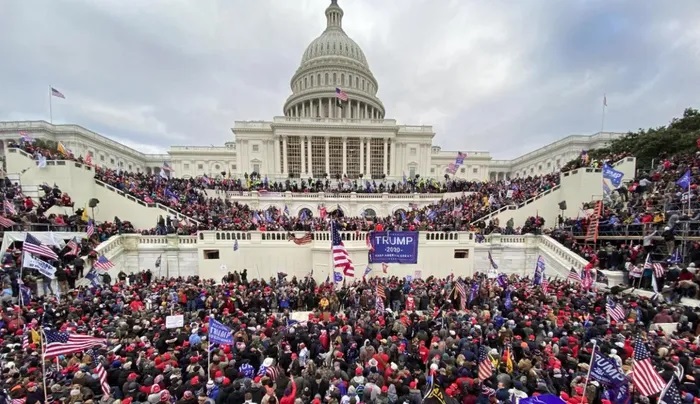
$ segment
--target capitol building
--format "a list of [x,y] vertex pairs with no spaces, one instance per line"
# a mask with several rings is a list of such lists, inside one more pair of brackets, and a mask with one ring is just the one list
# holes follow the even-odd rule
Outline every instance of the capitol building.
[[[0,122],[0,137],[5,152],[9,142],[19,140],[21,131],[29,133],[33,138],[60,141],[78,157],[91,156],[94,163],[100,166],[155,174],[168,162],[177,177],[217,176],[230,174],[235,177],[255,172],[272,180],[303,178],[339,177],[395,180],[412,177],[443,179],[446,174],[456,178],[482,181],[551,173],[557,171],[569,161],[578,157],[582,151],[601,147],[622,134],[608,132],[591,135],[572,135],[512,160],[493,160],[489,152],[464,149],[447,151],[432,143],[436,133],[432,126],[403,124],[387,116],[387,111],[379,96],[379,84],[362,49],[343,29],[344,12],[336,0],[325,9],[326,29],[310,43],[302,55],[300,64],[290,81],[291,93],[282,106],[282,115],[267,121],[236,121],[232,127],[233,139],[222,146],[171,146],[166,154],[145,154],[78,125],[51,124],[44,121]],[[457,162],[458,152],[465,156]]]

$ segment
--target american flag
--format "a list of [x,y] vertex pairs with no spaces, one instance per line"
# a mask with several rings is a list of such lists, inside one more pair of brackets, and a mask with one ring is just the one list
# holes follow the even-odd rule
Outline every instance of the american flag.
[[0,216],[0,226],[5,227],[11,227],[15,225],[16,225],[16,223],[10,219],[7,218],[3,216]]
[[488,347],[484,345],[480,346],[479,354],[478,377],[481,381],[488,379],[492,376],[493,372],[493,364],[490,359],[488,355]]
[[375,309],[376,310],[378,314],[383,314],[385,310],[384,301],[380,296],[377,296],[376,298]]
[[58,256],[50,247],[42,245],[42,243],[35,237],[28,233],[27,234],[23,244],[23,251],[26,252],[50,258],[56,260],[58,259]]
[[19,133],[21,137],[21,141],[27,143],[33,143],[34,140],[33,140],[28,132],[24,131],[19,131]]
[[88,222],[87,226],[86,233],[87,238],[90,238],[95,232],[94,222],[90,219]]
[[662,264],[660,263],[652,263],[650,254],[647,254],[643,269],[646,270],[653,270],[654,274],[657,278],[665,276],[664,275],[664,269]]
[[634,359],[632,373],[632,381],[639,392],[641,396],[651,396],[661,391],[666,384],[654,367],[651,361],[651,356],[646,345],[638,335],[635,339],[634,354]]
[[544,292],[547,293],[549,284],[549,281],[547,277],[543,274],[542,277],[541,285],[540,285]]
[[[97,349],[93,348],[85,352],[93,358],[93,363],[96,363],[95,370],[96,373],[100,382],[101,388],[105,396],[109,396],[111,392],[109,384],[107,380],[107,375],[103,365],[100,361],[98,357],[98,353]],[[58,364],[58,356],[57,359],[57,367],[61,368]]]
[[66,256],[71,255],[76,257],[79,253],[79,249],[80,250],[78,245],[74,239],[71,239],[66,245],[66,247],[70,250],[63,255]]
[[333,222],[331,225],[332,251],[334,266],[336,268],[341,268],[345,276],[354,277],[354,268],[348,252],[343,243],[339,232],[337,228],[337,223]]
[[107,380],[107,375],[102,363],[98,363],[95,369],[96,372],[100,381],[100,384],[103,392],[105,396],[109,396],[111,391],[110,386]]
[[11,404],[25,404],[27,399],[26,397],[21,397],[23,398],[15,398],[11,400]]
[[336,99],[337,97],[340,101],[347,102],[348,100],[348,95],[342,89],[338,88],[335,89],[336,93]]
[[618,321],[622,321],[626,318],[624,309],[618,304],[609,296],[608,296],[606,304],[606,310],[608,314],[613,320]]
[[376,288],[376,295],[381,298],[384,299],[386,299],[386,294],[385,289],[383,285],[377,285]]
[[11,215],[16,215],[17,213],[13,202],[9,200],[6,199],[3,204],[5,212]]
[[52,330],[44,330],[46,341],[44,357],[51,358],[57,356],[84,351],[92,348],[97,345],[106,345],[106,339],[94,337],[86,335],[60,332]]
[[682,402],[681,397],[675,377],[669,382],[669,383],[659,398],[658,404],[681,404]]
[[576,283],[581,283],[582,281],[581,277],[576,270],[572,267],[567,277],[567,280],[570,280]]
[[455,288],[459,295],[460,299],[460,310],[465,310],[467,301],[467,296],[466,289],[463,283],[458,281],[457,280],[455,287]]
[[288,233],[288,241],[292,241],[297,245],[303,245],[308,244],[312,242],[312,235],[310,232],[306,232],[302,237],[297,237],[292,233]]
[[49,89],[51,90],[51,94],[52,96],[60,98],[65,99],[65,97],[63,93],[62,93],[58,90],[52,87]]
[[97,260],[93,266],[97,269],[104,271],[108,271],[110,269],[114,267],[114,264],[108,259],[103,255],[101,255]]
[[24,330],[22,342],[22,350],[26,351],[29,347],[29,329],[25,328]]

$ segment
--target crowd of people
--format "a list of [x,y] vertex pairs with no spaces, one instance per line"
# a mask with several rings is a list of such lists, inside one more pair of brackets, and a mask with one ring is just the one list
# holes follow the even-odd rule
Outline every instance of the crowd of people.
[[[0,355],[2,396],[13,404],[59,403],[82,404],[176,403],[181,404],[322,404],[516,403],[519,398],[553,395],[568,403],[653,403],[669,391],[654,388],[672,383],[681,402],[696,402],[700,394],[700,309],[681,306],[682,298],[698,296],[679,286],[681,281],[700,286],[700,277],[692,267],[670,266],[658,283],[672,285],[671,295],[649,299],[617,289],[599,289],[580,280],[549,279],[549,283],[515,275],[411,279],[368,277],[341,284],[313,279],[313,273],[301,280],[281,274],[269,280],[249,279],[246,269],[226,274],[221,280],[155,277],[151,271],[120,267],[114,279],[107,274],[83,287],[76,283],[98,259],[93,247],[113,235],[138,231],[117,217],[113,222],[94,224],[94,235],[79,242],[77,253],[56,249],[58,259],[50,262],[57,270],[59,290],[37,290],[42,276],[35,270],[21,271],[21,249],[13,244],[3,257],[2,281],[7,286],[0,297]],[[518,228],[511,220],[503,226],[496,220],[469,224],[505,204],[521,202],[559,183],[558,174],[485,183],[450,182],[413,184],[425,192],[463,191],[462,196],[384,218],[350,217],[325,206],[307,217],[293,217],[282,207],[259,211],[228,199],[209,196],[206,190],[255,189],[312,191],[330,189],[326,181],[265,184],[265,179],[182,179],[96,167],[96,178],[145,201],[160,202],[202,223],[198,226],[172,218],[161,218],[154,228],[142,232],[187,234],[206,229],[245,230],[327,230],[329,214],[346,230],[479,230],[480,234],[548,233],[601,268],[629,270],[629,265],[642,266],[647,244],[584,246],[567,227],[571,220],[550,233],[541,217],[531,217]],[[671,158],[660,173],[651,173],[626,189],[625,209],[654,206],[650,200],[667,202],[659,226],[675,226],[665,219],[676,200],[683,201],[683,194],[670,193],[673,176],[686,166]],[[38,212],[71,200],[56,188],[49,188],[38,205],[26,210],[19,187],[5,182],[5,200],[12,201],[17,219],[27,224],[42,219]],[[625,392],[605,383],[589,370],[599,354],[624,376]],[[635,377],[635,365],[646,348],[659,379],[642,389]],[[368,192],[416,192],[405,184],[370,183],[364,188]],[[93,336],[92,342],[54,354],[51,344],[68,344],[81,336]],[[79,210],[61,219],[71,231],[87,223]],[[54,159],[61,154],[22,143],[24,150]],[[184,316],[181,324],[166,327],[166,316]],[[700,243],[689,255],[700,261]],[[620,211],[616,205],[608,205],[606,216]],[[358,189],[355,183],[341,188]],[[231,332],[211,334],[223,328]]]
[[[2,306],[0,338],[3,394],[14,403],[224,403],[315,403],[420,403],[430,399],[433,387],[440,390],[443,402],[480,403],[515,403],[517,398],[550,394],[568,403],[620,403],[607,387],[588,373],[594,351],[611,360],[628,379],[634,371],[635,345],[644,344],[651,352],[652,363],[666,384],[678,370],[684,371],[677,385],[684,403],[700,395],[700,344],[696,335],[700,311],[621,293],[613,294],[561,280],[552,280],[548,286],[533,285],[533,279],[514,276],[494,280],[478,274],[473,278],[420,279],[370,278],[343,285],[306,278],[249,279],[246,271],[227,274],[220,282],[191,278],[128,277],[122,270],[112,284],[77,288],[60,295],[34,296],[22,305]],[[46,346],[56,339],[54,332],[83,335],[101,339],[73,350],[45,357]],[[212,319],[230,331],[231,343],[212,343]],[[654,402],[658,389],[649,397],[634,388],[627,402]],[[608,300],[613,298],[623,311],[623,316],[611,321]],[[183,324],[166,328],[166,315],[183,315]],[[676,329],[658,328],[658,323],[678,322]],[[458,284],[468,288],[468,296],[458,293]],[[302,319],[293,313],[308,312]]]

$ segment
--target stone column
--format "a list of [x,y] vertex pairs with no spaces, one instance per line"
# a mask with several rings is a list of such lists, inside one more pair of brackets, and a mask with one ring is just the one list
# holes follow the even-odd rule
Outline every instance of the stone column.
[[325,137],[325,171],[330,177],[329,153],[329,138],[327,137]]
[[328,105],[327,118],[331,118],[332,110],[332,101],[329,97],[328,101]]
[[[313,177],[313,173],[312,154],[313,154],[312,149],[313,142],[312,141],[313,138],[310,136],[306,137],[305,137],[307,142],[308,148],[308,158],[307,156],[308,164],[308,168],[307,173],[308,171],[309,176]],[[321,103],[319,101],[319,109],[320,107]]]
[[368,106],[366,102],[364,105],[364,114],[363,118],[366,119],[367,119],[369,115],[368,114]]
[[305,162],[306,158],[305,153],[305,136],[300,136],[300,147],[301,165],[301,169],[299,175],[302,176],[305,174],[306,167]]
[[343,150],[342,169],[343,173],[341,174],[346,174],[347,172],[347,139],[348,138],[344,137],[342,138],[343,144]]
[[289,174],[288,169],[288,158],[287,141],[287,137],[288,136],[284,135],[282,136],[283,148],[282,153],[283,157],[283,161],[282,174],[288,175]]
[[396,159],[397,153],[397,149],[396,151],[397,145],[395,138],[391,143],[391,149],[390,154],[391,158],[390,167],[390,172],[392,176],[397,177],[399,173],[397,173],[397,168],[396,170],[397,164]]
[[366,174],[365,172],[366,177],[371,178],[372,173],[371,168],[371,138],[367,138],[367,144],[366,165]]
[[383,150],[383,174],[387,175],[388,177],[388,139],[386,138],[384,139]]
[[365,139],[361,137],[359,140],[360,140],[360,173],[364,174],[365,172],[364,159],[364,149]]

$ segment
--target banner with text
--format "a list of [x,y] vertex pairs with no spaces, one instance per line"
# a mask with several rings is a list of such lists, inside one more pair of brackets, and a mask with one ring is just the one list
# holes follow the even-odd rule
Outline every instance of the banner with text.
[[370,262],[375,263],[380,263],[417,264],[419,233],[414,231],[390,232],[386,232],[371,232],[371,239],[372,248],[370,251]]

